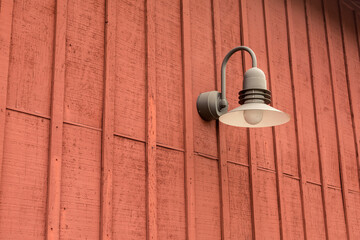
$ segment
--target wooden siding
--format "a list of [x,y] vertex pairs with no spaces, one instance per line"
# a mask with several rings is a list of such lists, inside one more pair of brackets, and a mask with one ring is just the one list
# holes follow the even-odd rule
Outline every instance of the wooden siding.
[[[360,239],[360,12],[355,2],[332,0],[157,0],[102,0],[35,1],[29,0],[0,0],[0,239],[207,239]],[[197,114],[196,99],[201,92],[220,89],[220,65],[225,54],[237,45],[247,45],[255,51],[259,66],[266,74],[273,97],[272,105],[290,114],[291,122],[274,128],[248,129],[230,127],[214,121],[205,123]],[[237,53],[227,66],[228,81],[227,86],[230,109],[237,107],[237,92],[241,89],[243,73],[250,67],[249,55]]]

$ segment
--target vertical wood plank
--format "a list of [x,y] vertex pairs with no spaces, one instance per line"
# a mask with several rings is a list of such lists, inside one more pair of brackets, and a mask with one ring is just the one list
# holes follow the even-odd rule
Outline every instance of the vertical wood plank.
[[0,185],[1,183],[1,179],[3,158],[4,146],[5,128],[6,114],[7,94],[8,78],[10,59],[10,46],[12,29],[13,11],[13,0],[2,0],[0,7],[0,23],[1,21],[0,30],[0,91]]
[[60,235],[60,209],[61,187],[61,168],[62,164],[63,130],[64,95],[65,79],[66,37],[67,13],[67,1],[56,1],[55,37],[54,44],[53,76],[52,89],[51,110],[51,114],[49,158],[49,166],[48,185],[46,227],[47,239],[59,239]]
[[[359,158],[360,150],[360,84],[358,83],[358,79],[360,72],[360,67],[359,69],[360,61],[360,16],[355,17],[351,16],[352,11],[345,6],[339,3],[339,12],[341,24],[342,39],[343,45],[343,50],[348,89],[348,93],[351,110],[351,115],[355,141],[357,159],[358,169],[358,174],[360,174],[360,156]],[[360,177],[358,179],[360,182]]]
[[[349,194],[348,169],[356,169],[357,167],[355,149],[353,135],[352,122],[350,114],[350,106],[346,81],[344,59],[341,55],[343,50],[340,27],[339,10],[336,8],[338,1],[323,1],[324,18],[327,40],[327,46],[329,57],[329,63],[334,102],[335,119],[337,130],[337,138],[338,142],[342,190],[342,194],[347,235],[349,239],[354,239],[351,229],[349,218]],[[356,177],[354,178],[358,179],[358,173],[356,170]],[[358,187],[358,180],[356,180],[357,185]],[[332,14],[334,10],[336,14]],[[350,168],[346,168],[348,164]],[[333,22],[337,19],[336,23]]]
[[144,142],[136,141],[126,138],[115,136],[114,143],[113,170],[113,239],[135,240],[136,239],[146,239],[146,189],[145,150],[145,146]]
[[[339,235],[347,231],[338,225],[332,225],[331,216],[335,210],[332,206],[332,200],[329,194],[329,182],[333,185],[341,184],[335,179],[339,173],[339,150],[335,104],[334,101],[334,94],[332,88],[332,74],[329,59],[328,46],[321,43],[326,41],[326,28],[322,2],[318,0],[314,1],[305,0],[307,21],[311,67],[312,82],[314,98],[314,105],[316,120],[316,126],[318,137],[319,155],[321,175],[321,183],[323,199],[325,227],[326,236],[331,238],[333,234]],[[332,171],[333,167],[337,171]]]
[[[302,78],[298,72],[298,65],[296,52],[295,32],[293,11],[292,2],[291,0],[286,0],[286,4],[287,26],[289,48],[290,62],[290,69],[293,88],[294,104],[295,105],[294,112],[294,117],[295,125],[297,132],[296,136],[297,138],[298,160],[300,183],[300,192],[302,208],[303,225],[304,235],[305,239],[309,239],[307,232],[307,224],[309,224],[309,219],[308,221],[306,212],[307,208],[307,197],[305,192],[306,176],[306,171],[304,171],[303,161],[301,160],[305,158],[304,154],[305,150],[300,143],[305,143],[305,133],[302,132],[302,129],[306,129],[306,126],[302,127],[301,114],[305,112],[302,108],[303,104],[301,101],[305,101],[306,100],[301,98],[302,91],[299,91],[300,87],[299,82]],[[314,123],[314,119],[312,116],[312,120]],[[299,8],[302,6],[296,6]],[[314,111],[310,111],[311,114]],[[300,12],[300,9],[297,11]]]
[[184,134],[185,146],[185,170],[186,212],[187,240],[195,240],[196,235],[195,226],[195,201],[194,168],[194,150],[193,114],[192,116],[194,104],[192,100],[193,96],[191,72],[191,41],[190,10],[190,0],[181,0],[182,8],[182,32],[183,64],[184,98],[184,106],[185,130]]
[[117,8],[116,43],[116,72],[115,95],[114,131],[118,134],[120,134],[145,141],[146,123],[146,96],[145,92],[146,84],[146,57],[145,44],[146,40],[145,21],[145,0],[137,1],[120,0],[122,1],[116,1]]
[[105,16],[105,1],[89,0],[68,0],[68,7],[67,36],[66,62],[67,66],[66,71],[65,90],[64,121],[69,121],[97,128],[102,128],[104,89],[104,56],[105,26],[104,22]]
[[105,60],[104,83],[104,98],[102,142],[102,165],[101,172],[102,170],[101,187],[101,218],[100,235],[101,239],[112,239],[112,211],[113,202],[112,204],[113,196],[113,179],[114,135],[114,110],[115,98],[114,94],[115,82],[115,59],[116,49],[115,45],[116,37],[116,2],[112,0],[107,0],[105,4]]
[[[345,46],[344,46],[344,50],[343,48],[345,59],[345,63],[347,70],[347,75],[350,103],[351,104],[352,118],[354,131],[355,143],[357,151],[357,158],[358,168],[359,176],[360,174],[360,121],[360,117],[355,120],[354,113],[354,105],[350,91],[349,80],[349,72],[347,66],[347,62],[345,50]],[[355,20],[357,37],[358,51],[358,64],[360,61],[360,13],[354,13],[355,15]],[[343,45],[345,45],[344,38],[344,33],[342,34],[343,40]],[[357,115],[360,115],[360,110],[357,110]],[[360,176],[359,177],[359,185],[360,183]],[[359,100],[360,96],[358,96]],[[356,92],[359,93],[360,91]],[[356,123],[354,122],[357,121]]]
[[178,239],[186,240],[185,191],[184,193],[185,185],[185,180],[184,157],[184,153],[179,151],[175,151],[171,149],[164,148],[157,146],[157,161],[156,159],[157,166],[156,168],[157,172],[157,235],[159,240]]
[[[257,163],[256,158],[252,157],[254,149],[253,144],[254,146],[254,140],[252,135],[249,129],[247,130],[248,136],[248,145],[249,167],[249,176],[250,188],[251,204],[252,226],[252,235],[254,239],[258,239],[258,235],[257,226],[256,222],[258,218],[257,209],[259,205],[258,201],[258,197],[255,190],[255,184],[257,172]],[[247,0],[241,0],[240,4],[241,28],[241,45],[246,46],[249,44],[249,35],[247,15]],[[245,58],[245,54],[243,52],[243,73],[245,73],[246,69],[251,66],[251,62]]]
[[249,168],[246,166],[239,165],[228,162],[229,195],[230,226],[230,239],[253,239],[252,233],[251,206],[251,200],[249,178]]
[[101,145],[102,135],[101,131],[96,131],[90,128],[75,126],[77,125],[64,124],[63,129],[63,147],[61,192],[60,239],[100,239],[100,232],[101,208],[100,204],[101,198]]
[[4,154],[0,202],[0,239],[44,239],[46,236],[46,210],[47,188],[47,177],[49,149],[49,132],[50,124],[49,120],[14,111],[7,110],[4,149]]
[[[221,207],[221,231],[222,239],[225,240],[230,239],[230,222],[229,203],[228,180],[228,175],[226,151],[226,129],[224,125],[217,121],[217,132],[218,140],[217,144],[219,156],[219,176]],[[216,89],[221,93],[221,66],[223,58],[221,48],[222,48],[221,39],[220,6],[219,0],[212,0],[213,22],[214,44],[215,59],[214,67],[215,65],[216,83]]]
[[[255,219],[255,238],[264,238],[269,234],[276,238],[280,238],[280,230],[278,208],[277,199],[276,197],[275,205],[273,201],[277,194],[276,180],[267,185],[266,193],[261,199],[259,190],[260,186],[256,184],[264,181],[265,175],[262,171],[268,171],[272,174],[275,174],[274,143],[272,128],[261,128],[257,129],[249,129],[250,135],[250,160],[251,174],[256,175],[252,181],[252,189],[254,192],[255,209],[254,213]],[[266,41],[264,11],[263,7],[264,2],[261,0],[252,1],[247,1],[246,4],[248,31],[248,38],[249,42],[244,44],[250,46],[256,53],[258,61],[258,67],[263,70],[268,79],[268,65],[267,46]],[[251,67],[249,61],[245,61],[245,71]],[[275,208],[270,211],[264,210],[267,208]],[[247,54],[245,60],[250,58]]]
[[196,206],[196,239],[217,240],[221,239],[221,206],[220,199],[219,176],[219,170],[218,161],[213,159],[205,158],[207,157],[195,156],[195,174]]
[[147,240],[157,240],[157,193],[156,180],[157,182],[156,173],[156,67],[156,48],[155,37],[155,0],[147,0],[146,3],[146,58],[147,75],[146,94],[147,99],[146,108],[146,147],[147,191]]
[[[287,67],[287,56],[281,56],[286,53],[281,51],[281,49],[287,49],[284,36],[281,36],[281,17],[282,13],[280,12],[283,6],[277,5],[277,2],[263,1],[265,25],[265,31],[269,72],[268,76],[270,85],[270,89],[273,93],[273,105],[285,106],[275,100],[280,99],[286,100],[286,103],[292,107],[291,100],[292,102],[291,96],[286,97],[285,93],[288,88],[285,79],[289,79],[289,70]],[[295,137],[294,130],[290,128],[293,124],[293,120],[284,126],[281,126],[273,129],[275,156],[276,178],[277,192],[279,212],[280,237],[286,240],[289,236],[285,235],[285,221],[283,190],[283,170],[282,161],[289,162],[296,159],[296,152],[291,150],[292,145],[288,144],[287,147],[286,152],[282,151],[283,145],[289,142],[297,142],[290,138]],[[280,109],[291,115],[292,109],[288,107],[285,109]],[[273,12],[275,7],[279,12]],[[293,171],[289,171],[288,174],[294,174]],[[282,46],[277,50],[276,45]],[[281,89],[281,86],[285,86],[285,89]],[[271,18],[271,16],[276,16],[276,18]],[[273,42],[275,38],[277,42]],[[272,28],[274,25],[276,29]],[[281,94],[282,91],[285,94]]]
[[357,36],[358,50],[359,58],[360,56],[360,13],[358,12],[354,12],[355,18],[356,30]]
[[181,4],[180,0],[173,1],[163,0],[158,0],[156,3],[156,37],[155,41],[156,45],[156,75],[157,87],[156,98],[158,106],[156,118],[157,124],[161,128],[157,128],[157,143],[179,148],[184,150],[184,121],[183,117],[184,111],[182,66],[181,31]]
[[[215,56],[213,44],[214,42],[212,7],[212,1],[206,0],[199,0],[195,1],[190,1],[191,33],[191,56],[193,84],[193,103],[195,104],[200,93],[209,91],[213,91],[216,87],[214,60]],[[197,153],[204,154],[213,158],[218,158],[216,121],[205,121],[198,115],[196,107],[194,106],[193,111],[194,141],[194,151]]]

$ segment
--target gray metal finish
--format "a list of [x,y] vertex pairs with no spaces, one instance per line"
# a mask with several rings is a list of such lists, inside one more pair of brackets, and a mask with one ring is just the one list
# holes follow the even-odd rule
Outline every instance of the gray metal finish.
[[244,90],[248,90],[250,91],[245,91],[240,100],[244,102],[247,101],[260,101],[268,103],[270,98],[270,92],[266,89],[266,85],[265,74],[261,70],[257,68],[257,62],[255,54],[251,49],[245,46],[239,46],[232,49],[225,57],[222,63],[221,70],[221,94],[217,91],[206,92],[200,94],[197,100],[197,107],[199,115],[205,120],[209,121],[218,119],[222,115],[226,113],[228,109],[228,103],[226,97],[226,67],[227,63],[232,55],[236,52],[242,50],[247,51],[251,55],[252,61],[252,68],[247,71],[244,76],[244,83],[243,81]]
[[199,114],[203,119],[208,121],[217,119],[222,115],[226,113],[228,109],[228,104],[224,107],[220,108],[220,93],[217,91],[211,91],[209,92],[201,93],[198,98],[197,101],[197,109]]
[[246,51],[251,55],[252,61],[252,67],[255,68],[257,67],[257,62],[255,53],[248,47],[244,46],[238,46],[229,51],[229,52],[225,57],[222,63],[221,70],[221,101],[220,106],[227,104],[226,95],[226,67],[227,63],[232,55],[236,52],[242,50]]

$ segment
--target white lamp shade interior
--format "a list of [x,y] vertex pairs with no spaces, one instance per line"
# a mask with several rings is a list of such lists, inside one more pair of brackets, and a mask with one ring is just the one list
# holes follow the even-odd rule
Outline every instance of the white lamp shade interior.
[[[246,103],[236,108],[221,116],[219,119],[222,123],[233,126],[254,128],[275,126],[283,124],[290,120],[290,116],[287,114],[281,111],[263,103]],[[250,115],[254,115],[254,120],[252,125],[248,123]],[[247,120],[245,120],[244,113],[246,110],[248,115]],[[259,122],[258,115],[262,112],[262,118]]]

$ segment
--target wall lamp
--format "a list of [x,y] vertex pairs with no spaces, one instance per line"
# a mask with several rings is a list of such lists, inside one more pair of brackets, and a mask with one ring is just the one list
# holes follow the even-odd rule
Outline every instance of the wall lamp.
[[[217,91],[204,92],[199,95],[197,101],[197,109],[200,116],[207,121],[218,119],[225,124],[240,127],[249,127],[253,128],[274,126],[284,124],[290,120],[290,116],[283,112],[268,105],[271,103],[271,92],[267,89],[265,76],[264,72],[257,67],[257,62],[255,54],[251,49],[245,46],[239,46],[232,49],[225,57],[222,63],[221,70],[221,94]],[[240,106],[228,112],[228,102],[226,98],[226,65],[230,57],[236,52],[242,50],[246,51],[251,55],[252,61],[252,68],[245,72],[243,83],[243,89],[239,93],[239,102]]]

